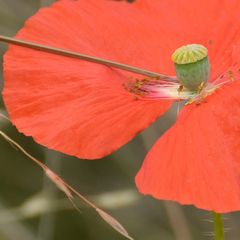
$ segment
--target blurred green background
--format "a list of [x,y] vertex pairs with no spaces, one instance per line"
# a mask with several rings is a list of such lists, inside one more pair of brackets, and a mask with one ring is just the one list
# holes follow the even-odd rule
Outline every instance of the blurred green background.
[[[35,143],[31,139],[22,135],[6,120],[0,118],[0,129],[6,133],[37,158],[44,162],[51,168],[58,173],[68,182],[97,205],[105,210],[120,221],[126,228],[131,236],[135,239],[160,240],[196,240],[213,239],[211,213],[200,210],[190,206],[181,206],[175,203],[155,200],[150,197],[140,195],[135,188],[134,178],[147,152],[158,137],[171,126],[176,116],[176,105],[162,118],[128,144],[112,155],[102,160],[96,161],[84,161],[49,150]],[[120,240],[124,238],[107,225],[95,212],[80,202],[81,213],[77,212],[62,193],[46,178],[40,168],[0,137],[0,240],[61,240],[65,239],[102,240],[109,239]],[[49,5],[54,0],[0,0],[0,34],[12,36],[20,29],[27,18],[32,15],[41,7]],[[240,217],[238,213],[225,215],[226,240],[239,240],[240,232],[239,223]],[[8,47],[0,42],[0,55],[2,56]],[[0,87],[3,88],[2,67],[2,57],[1,59]],[[0,100],[0,111],[6,114],[2,99]]]

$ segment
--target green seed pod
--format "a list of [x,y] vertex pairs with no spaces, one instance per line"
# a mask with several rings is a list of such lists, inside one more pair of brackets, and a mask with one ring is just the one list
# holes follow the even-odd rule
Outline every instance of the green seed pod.
[[174,64],[177,77],[182,85],[188,89],[193,91],[197,91],[202,84],[207,82],[209,78],[210,74],[210,66],[208,58],[208,49],[203,46],[199,44],[190,44],[192,45],[187,45],[179,48],[173,53],[172,58]]

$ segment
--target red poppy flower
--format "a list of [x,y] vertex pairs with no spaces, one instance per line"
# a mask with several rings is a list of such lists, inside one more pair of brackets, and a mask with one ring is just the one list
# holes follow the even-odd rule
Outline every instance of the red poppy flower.
[[[216,0],[190,1],[167,1],[139,0],[132,4],[124,2],[85,0],[78,1],[62,0],[48,8],[43,8],[34,16],[28,20],[22,30],[18,33],[17,38],[104,58],[166,74],[170,76],[175,75],[171,55],[178,47],[191,43],[202,44],[208,48],[211,67],[210,86],[215,86],[200,104],[189,104],[184,107],[175,125],[159,139],[147,156],[141,169],[136,178],[136,182],[140,192],[151,195],[157,198],[177,201],[183,204],[193,204],[200,208],[222,212],[240,210],[240,119],[240,86],[238,68],[240,30],[240,2],[236,0],[220,1]],[[144,81],[142,76],[92,63],[19,47],[11,46],[4,58],[4,71],[5,77],[4,100],[12,121],[22,133],[34,138],[39,143],[56,150],[82,158],[91,159],[101,158],[117,149],[126,143],[160,116],[171,106],[172,98],[176,98],[177,85],[161,84],[154,80]],[[188,91],[186,97],[183,93],[180,98],[189,98]],[[144,91],[144,96],[140,95],[138,90]]]

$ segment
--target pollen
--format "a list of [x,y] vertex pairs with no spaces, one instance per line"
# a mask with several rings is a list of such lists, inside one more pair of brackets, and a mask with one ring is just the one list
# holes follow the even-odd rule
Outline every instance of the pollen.
[[134,99],[151,100],[160,100],[164,99],[181,100],[187,100],[193,98],[196,94],[196,93],[188,90],[178,82],[177,82],[175,78],[167,77],[169,78],[163,79],[150,78],[140,79],[135,79],[134,81],[130,81],[124,84],[123,86],[125,90],[134,95]]

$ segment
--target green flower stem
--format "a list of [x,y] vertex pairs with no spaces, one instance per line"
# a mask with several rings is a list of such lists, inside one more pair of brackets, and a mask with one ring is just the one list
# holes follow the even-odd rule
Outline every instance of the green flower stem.
[[213,212],[214,228],[215,238],[213,239],[218,240],[224,240],[224,233],[223,224],[222,215],[218,213],[214,212]]

